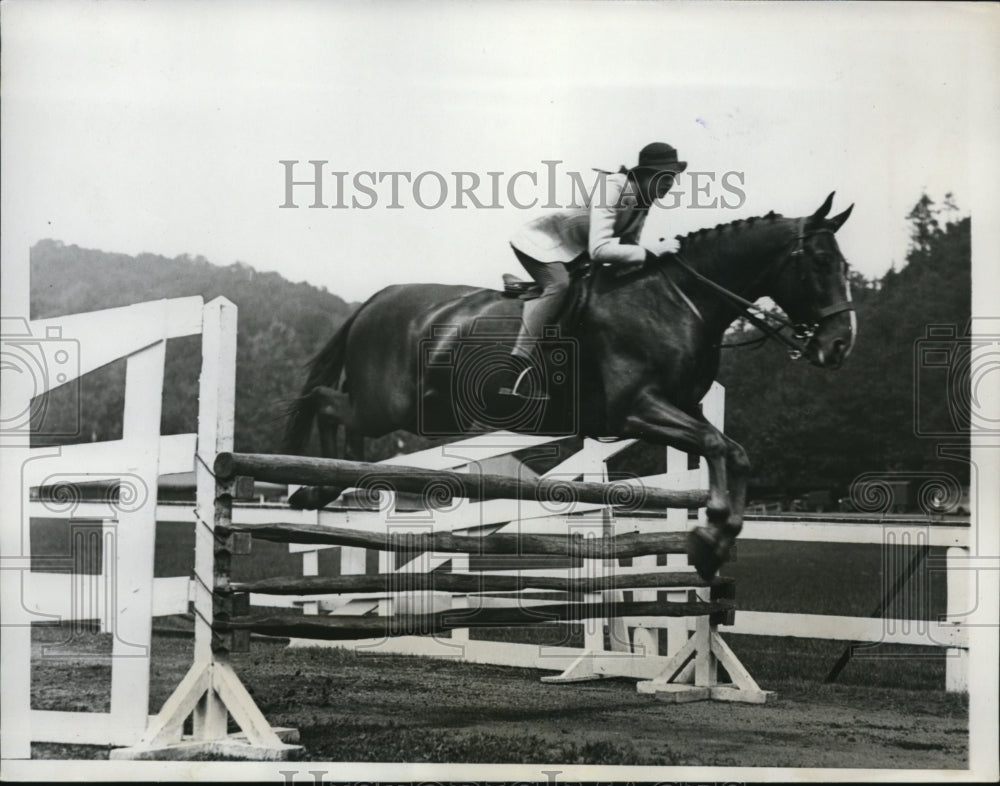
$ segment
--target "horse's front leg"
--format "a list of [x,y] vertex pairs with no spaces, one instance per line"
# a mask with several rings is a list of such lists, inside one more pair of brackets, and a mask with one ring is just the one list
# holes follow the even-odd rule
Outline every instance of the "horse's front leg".
[[727,444],[727,468],[729,484],[729,493],[730,511],[726,526],[727,531],[735,537],[742,530],[746,501],[747,480],[751,469],[751,465],[745,449],[734,440],[723,434]]
[[695,453],[705,458],[709,467],[709,498],[707,504],[708,527],[698,527],[688,535],[688,558],[705,580],[711,579],[725,560],[742,524],[742,511],[745,494],[746,473],[743,466],[735,466],[737,477],[737,498],[735,511],[730,497],[727,466],[732,452],[729,439],[702,417],[689,414],[668,402],[650,389],[640,394],[631,412],[625,419],[622,436],[633,437]]

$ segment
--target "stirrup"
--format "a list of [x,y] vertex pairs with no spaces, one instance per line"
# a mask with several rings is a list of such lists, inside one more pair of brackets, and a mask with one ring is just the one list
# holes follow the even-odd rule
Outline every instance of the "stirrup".
[[512,388],[501,387],[499,391],[501,395],[505,395],[514,396],[526,400],[541,401],[545,401],[549,400],[549,396],[544,393],[529,394],[517,391],[521,384],[528,374],[533,370],[533,366],[527,365],[519,374]]

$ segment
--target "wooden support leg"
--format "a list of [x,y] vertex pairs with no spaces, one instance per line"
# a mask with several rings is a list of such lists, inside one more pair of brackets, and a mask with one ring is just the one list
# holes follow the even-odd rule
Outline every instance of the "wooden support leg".
[[[652,694],[663,700],[674,702],[687,702],[708,699],[735,702],[761,704],[774,696],[773,692],[762,690],[706,617],[704,626],[700,618],[694,636],[674,655],[658,677],[652,680],[639,682],[636,687],[640,693]],[[676,680],[694,663],[694,684],[681,684]],[[717,671],[721,664],[732,680],[728,683],[718,683]]]
[[[298,730],[286,728],[272,728],[226,661],[217,660],[212,663],[195,664],[154,719],[150,722],[144,735],[135,746],[111,750],[109,755],[112,760],[144,760],[189,759],[197,755],[209,755],[263,761],[289,759],[302,750],[302,746],[294,744],[298,739]],[[182,734],[184,722],[199,706],[216,702],[222,704],[242,731],[237,734],[227,734],[225,723],[215,728],[203,727],[199,734],[188,736]]]

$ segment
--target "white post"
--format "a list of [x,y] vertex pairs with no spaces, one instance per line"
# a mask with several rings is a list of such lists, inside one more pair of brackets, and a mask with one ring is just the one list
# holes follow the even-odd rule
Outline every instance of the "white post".
[[[698,655],[695,660],[694,686],[716,685],[718,677],[718,661],[710,646],[712,627],[709,617],[701,616],[696,619],[694,637],[698,642],[697,647]],[[724,430],[725,399],[724,390],[716,381],[702,401],[702,411],[705,418],[720,431]],[[702,483],[697,487],[709,489],[709,472],[706,460],[702,457],[699,467]],[[711,591],[708,587],[696,590],[697,598],[706,601],[710,599]],[[700,524],[707,524],[707,509],[702,508],[699,512]]]
[[[687,643],[688,635],[688,619],[682,618],[666,618],[663,625],[667,632],[667,640],[664,655],[672,656]],[[688,454],[670,447],[666,449],[667,472],[687,478],[688,469]],[[688,513],[686,509],[671,508],[667,512],[668,531],[686,532],[688,525]],[[689,570],[686,554],[669,554],[666,558],[666,571]],[[666,592],[666,600],[670,602],[681,602],[687,600],[688,591],[684,589]],[[684,487],[695,487],[684,481]],[[648,654],[657,654],[654,649]]]
[[[319,576],[319,550],[307,551],[302,553],[302,574],[304,577]],[[319,602],[316,600],[308,600],[303,603],[303,614],[308,615],[319,615]]]
[[[379,551],[379,574],[387,574],[393,572],[394,568],[393,561],[395,556],[393,552],[383,551]],[[396,604],[391,596],[379,601],[377,612],[378,616],[383,617],[391,617],[396,611]]]
[[[213,662],[212,637],[214,570],[214,529],[217,491],[213,468],[216,454],[233,450],[236,357],[237,307],[224,298],[217,298],[203,307],[202,363],[199,387],[200,404],[196,469],[197,492],[196,505],[195,624],[194,664]],[[200,739],[210,739],[224,736],[226,732],[227,712],[225,704],[214,691],[209,689],[194,712],[195,736]]]
[[[947,620],[954,624],[962,624],[972,609],[970,585],[977,575],[976,570],[968,570],[969,550],[961,547],[950,547],[946,553],[947,595]],[[967,692],[969,688],[968,676],[969,650],[962,648],[947,648],[946,653],[946,692]]]
[[[127,467],[132,477],[123,477],[119,503],[120,510],[115,542],[115,570],[112,590],[115,605],[113,628],[111,694],[111,713],[115,722],[138,729],[145,728],[149,712],[150,653],[152,638],[153,582],[161,411],[166,340],[163,340],[137,353],[127,359],[125,407],[123,418],[123,441],[128,452]],[[135,484],[134,509],[127,503],[129,491],[125,484]],[[136,648],[145,648],[145,654],[137,657]]]
[[340,567],[341,575],[364,575],[366,572],[366,557],[367,551],[365,548],[341,546],[340,549]]
[[[341,575],[365,575],[367,571],[367,549],[363,548],[341,546],[340,551],[340,569]],[[377,492],[379,510],[384,511],[384,515],[387,522],[394,516],[396,508],[396,494],[391,490],[381,489]],[[386,532],[390,531],[387,526]]]
[[[469,575],[469,554],[451,554],[452,573]],[[465,647],[467,652],[470,639],[470,628],[456,628],[451,631],[450,644]],[[460,595],[456,594],[451,596],[450,605],[452,609],[466,609],[471,608],[471,599],[469,595]],[[434,611],[433,605],[428,611]]]
[[[584,652],[595,653],[605,651],[604,636],[604,628],[607,623],[611,650],[627,648],[627,633],[622,620],[611,618],[595,618],[583,620],[584,630]],[[582,480],[586,482],[605,482],[607,478],[607,470],[599,443],[585,437],[581,450],[585,457],[587,468],[582,474]],[[584,575],[595,578],[603,577],[616,568],[616,560],[584,560],[583,565]],[[583,602],[592,603],[602,602],[607,603],[614,601],[622,593],[614,591],[606,591],[602,593],[588,593],[584,595]],[[612,535],[606,513],[602,536]]]
[[[29,442],[26,435],[6,433],[13,424],[4,423],[0,436],[0,497],[5,502],[0,507],[0,553],[6,563],[0,573],[0,596],[3,630],[0,640],[0,663],[2,667],[0,698],[0,718],[4,719],[0,736],[0,757],[5,760],[30,758],[31,725],[30,679],[31,641],[30,616],[24,611],[22,595],[27,571],[13,568],[22,558],[30,558],[27,533],[29,524],[28,489],[21,486],[22,470],[30,455]],[[27,321],[30,315],[30,240],[27,227],[19,226],[6,212],[0,239],[3,263],[3,285],[0,289],[0,313],[3,317]],[[7,368],[0,375],[0,397],[9,413],[27,412],[30,400],[38,392],[33,389],[35,381],[30,374],[16,373],[17,368]],[[5,320],[0,323],[0,341],[7,339],[4,328],[11,323]]]

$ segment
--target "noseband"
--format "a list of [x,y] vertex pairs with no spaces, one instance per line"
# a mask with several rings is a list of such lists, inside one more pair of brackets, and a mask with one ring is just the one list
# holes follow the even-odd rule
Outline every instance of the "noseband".
[[[809,323],[793,323],[776,311],[762,308],[706,277],[690,266],[678,253],[674,258],[690,275],[736,308],[744,317],[765,334],[764,338],[771,338],[785,344],[790,358],[794,361],[805,356],[808,344],[823,322],[840,313],[854,310],[854,305],[846,300],[816,310],[816,321]],[[794,250],[779,262],[774,271],[765,270],[763,275],[778,275],[792,259],[799,268],[800,279],[805,281],[805,273],[801,268],[801,261],[805,256],[805,243],[810,237],[824,232],[834,234],[831,229],[819,229],[807,234],[805,230],[807,218],[799,218]],[[786,328],[792,330],[793,338],[780,332]],[[773,320],[779,327],[774,326],[767,320]]]
[[[816,310],[817,320],[809,324],[797,323],[793,326],[793,331],[796,338],[803,339],[808,339],[813,336],[825,320],[840,313],[854,310],[854,305],[849,301],[845,300]],[[831,229],[819,229],[806,235],[805,228],[806,219],[801,217],[798,221],[798,228],[796,240],[796,246],[786,259],[793,259],[799,266],[805,255],[805,243],[808,238],[821,233],[834,234]],[[800,267],[800,280],[804,281],[805,275]],[[780,267],[784,267],[784,261]]]

